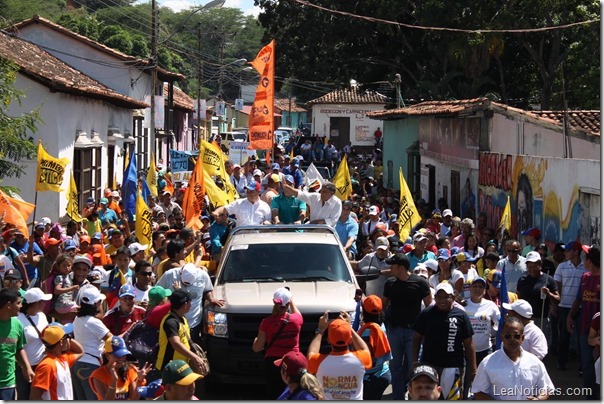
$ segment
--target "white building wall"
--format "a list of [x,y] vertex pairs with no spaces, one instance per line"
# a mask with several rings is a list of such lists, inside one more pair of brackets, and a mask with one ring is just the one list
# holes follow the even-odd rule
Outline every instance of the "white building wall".
[[[97,131],[103,143],[101,154],[102,163],[101,180],[102,185],[112,182],[108,177],[107,135],[109,127],[116,127],[123,133],[132,131],[132,110],[117,108],[102,101],[60,93],[51,93],[48,88],[18,74],[15,84],[16,88],[25,89],[27,95],[23,98],[21,107],[15,104],[11,106],[9,113],[14,115],[32,110],[41,106],[40,114],[42,121],[38,126],[38,132],[31,134],[36,145],[40,138],[46,151],[54,157],[66,157],[72,162],[74,153],[74,145],[77,130],[85,131],[90,139],[93,131]],[[50,192],[38,192],[36,217],[47,216],[55,220],[64,215],[67,203],[66,194],[69,184],[72,166],[70,162],[65,172],[63,186],[64,191],[60,193]],[[5,178],[2,185],[17,187],[23,199],[34,204],[37,160],[23,162],[26,174],[18,178]],[[123,167],[123,157],[119,156],[123,148],[123,142],[120,138],[116,143],[115,167]],[[116,169],[117,182],[121,183],[123,175],[120,169]]]
[[312,106],[312,135],[330,138],[330,118],[350,118],[350,140],[353,146],[374,146],[374,133],[378,127],[383,130],[383,121],[370,119],[365,115],[369,112],[384,109],[385,104],[347,104],[343,105],[333,104],[317,104]]

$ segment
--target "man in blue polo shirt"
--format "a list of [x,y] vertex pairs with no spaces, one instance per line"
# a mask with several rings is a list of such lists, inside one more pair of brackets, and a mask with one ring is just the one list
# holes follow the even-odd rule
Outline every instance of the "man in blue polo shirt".
[[407,254],[410,261],[410,266],[409,270],[412,271],[418,263],[423,263],[429,259],[437,259],[433,252],[429,251],[426,251],[426,246],[427,238],[423,232],[417,232],[413,237],[414,249]]
[[295,158],[291,160],[289,167],[283,168],[282,172],[286,175],[291,175],[294,180],[294,187],[300,190],[303,184],[303,176],[300,170],[300,164],[299,159]]
[[347,200],[342,203],[342,212],[335,226],[335,230],[350,260],[354,260],[356,257],[356,243],[359,227],[358,223],[352,218],[350,214],[352,210],[352,202]]
[[[272,222],[275,224],[301,224],[306,215],[307,204],[294,196],[287,197],[282,191],[279,195],[274,197],[271,202],[271,206]],[[286,184],[293,186],[294,182],[294,178],[290,175],[285,175],[284,178]]]

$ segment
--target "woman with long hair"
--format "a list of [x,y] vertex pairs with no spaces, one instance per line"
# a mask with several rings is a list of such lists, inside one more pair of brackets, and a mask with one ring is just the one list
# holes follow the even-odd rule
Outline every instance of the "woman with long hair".
[[358,333],[367,344],[371,353],[372,361],[372,368],[366,370],[363,382],[363,400],[381,400],[385,390],[391,382],[391,374],[388,361],[392,359],[391,349],[382,320],[382,301],[377,295],[370,295],[363,300],[362,305],[362,315],[363,323]]
[[[43,293],[42,289],[36,288],[32,288],[26,291],[22,300],[22,305],[17,318],[23,326],[27,343],[23,346],[32,369],[35,373],[36,366],[41,362],[45,355],[45,347],[40,337],[41,333],[48,324],[46,316],[43,312],[46,302],[52,299],[52,295]],[[19,399],[29,399],[31,388],[31,383],[24,378],[22,373],[19,368],[16,374],[17,395]]]
[[451,269],[451,258],[450,251],[446,249],[440,249],[437,256],[438,262],[438,272],[429,277],[429,285],[436,290],[438,284],[444,281],[448,281],[453,287],[457,296],[461,296],[463,288],[463,284],[464,278],[462,273],[457,269]]
[[252,348],[254,352],[260,352],[264,351],[265,382],[269,399],[277,399],[285,387],[280,370],[274,366],[274,361],[280,359],[286,354],[291,351],[299,351],[299,339],[303,321],[302,315],[293,302],[291,293],[288,288],[282,287],[274,291],[273,300],[273,307],[272,314],[262,320],[257,336],[254,341]]
[[105,298],[96,288],[85,288],[80,295],[80,305],[73,323],[75,339],[83,344],[84,354],[72,367],[72,381],[74,388],[74,398],[77,400],[96,400],[97,397],[89,382],[89,378],[93,371],[97,369],[101,365],[102,361],[101,357],[103,350],[103,345],[106,340],[110,339],[112,335],[109,330],[102,322],[103,309],[102,305]]
[[139,394],[136,388],[145,384],[146,375],[152,368],[152,364],[146,364],[141,370],[127,361],[127,357],[132,353],[127,349],[124,339],[118,336],[113,336],[105,341],[102,363],[102,366],[93,371],[89,379],[90,385],[96,396],[99,401],[106,400],[139,400]]
[[479,246],[479,242],[478,238],[475,233],[472,233],[467,236],[463,246],[459,251],[467,253],[472,257],[476,263],[476,269],[480,277],[484,277],[484,262],[480,259],[484,256],[485,252],[483,248]]
[[274,365],[279,369],[281,377],[286,386],[282,393],[277,399],[280,400],[325,400],[322,388],[316,377],[307,371],[308,364],[306,356],[298,351],[291,351],[278,360],[274,361]]

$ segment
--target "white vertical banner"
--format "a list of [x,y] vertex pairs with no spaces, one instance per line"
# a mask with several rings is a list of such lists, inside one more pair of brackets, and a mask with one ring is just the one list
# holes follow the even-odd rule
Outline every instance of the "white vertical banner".
[[162,129],[164,128],[164,124],[165,108],[164,96],[160,95],[156,95],[155,98],[155,128],[158,129]]
[[[143,127],[147,129],[150,128],[150,118],[151,114],[150,113],[151,109],[150,107],[144,109],[144,114]],[[151,99],[150,95],[146,95],[144,99],[144,102],[148,105],[152,104],[151,103]]]
[[200,115],[202,120],[206,120],[207,118],[207,104],[205,99],[201,99],[203,100],[200,100]]
[[223,101],[218,101],[220,102],[216,102],[216,106],[215,113],[216,111],[216,116],[225,117],[226,110],[225,107],[225,102]]
[[244,102],[242,98],[239,98],[235,100],[235,110],[237,111],[241,111],[243,110]]

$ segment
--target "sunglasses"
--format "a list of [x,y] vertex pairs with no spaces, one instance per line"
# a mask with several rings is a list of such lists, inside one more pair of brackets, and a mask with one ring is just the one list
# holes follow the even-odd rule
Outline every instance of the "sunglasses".
[[153,272],[139,272],[139,274],[146,276],[152,276],[153,274]]
[[507,333],[502,336],[507,340],[510,340],[512,337],[517,340],[520,340],[522,336],[521,334],[513,334]]
[[519,253],[520,251],[520,249],[508,249],[508,253]]
[[4,280],[10,284],[17,284],[23,280],[13,279],[6,279]]

